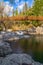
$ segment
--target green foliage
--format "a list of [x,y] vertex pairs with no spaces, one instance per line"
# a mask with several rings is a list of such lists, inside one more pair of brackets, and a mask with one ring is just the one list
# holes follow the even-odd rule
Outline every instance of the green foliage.
[[34,0],[34,2],[33,11],[34,15],[39,16],[39,15],[43,15],[43,0]]
[[16,7],[15,15],[18,15],[18,9]]
[[[20,15],[23,16],[21,15],[29,16],[33,16],[31,15],[36,16],[43,16],[43,0],[34,0],[33,5],[32,7],[28,7],[27,3],[25,1],[24,7],[23,5],[23,10],[19,12],[21,13],[18,14],[18,9],[17,7],[15,11],[14,8],[12,12],[14,13],[12,13],[14,17],[16,15]],[[1,22],[2,26],[5,26],[3,27],[7,29],[8,28],[12,28],[13,25],[14,27],[14,23],[13,23],[10,21],[4,22],[4,20],[2,24]],[[32,24],[37,27],[38,25],[39,27],[42,23],[39,21],[32,21]],[[30,22],[26,21],[22,21],[18,23],[15,24],[19,24],[22,25],[23,24],[27,26],[28,25],[29,25],[31,21]],[[4,7],[1,6],[1,3],[0,5],[0,16],[1,14],[0,18],[3,18],[3,12],[2,14]],[[14,4],[16,2],[13,0],[9,0],[11,4]],[[1,25],[0,27],[0,31],[2,29]],[[7,14],[6,16],[4,14],[5,18],[7,15],[8,18]]]
[[0,24],[0,31],[4,30],[3,29]]
[[24,25],[29,25],[30,23],[31,22],[25,21],[24,20]]
[[32,21],[32,23],[35,27],[40,26],[41,26],[42,23],[39,21]]

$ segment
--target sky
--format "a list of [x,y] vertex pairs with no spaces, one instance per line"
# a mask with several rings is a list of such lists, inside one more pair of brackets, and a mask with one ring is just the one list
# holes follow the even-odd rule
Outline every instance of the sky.
[[[29,8],[31,6],[32,8],[33,0],[13,0],[14,1],[12,5],[9,1],[10,0],[4,0],[5,4],[4,13],[9,15],[9,11],[11,16],[12,14],[11,15],[13,8],[15,11],[17,7],[18,8],[18,12],[22,11],[23,7],[25,3],[26,2]],[[1,1],[3,0],[0,0]],[[5,11],[6,11],[6,12],[5,13]],[[12,0],[11,0],[11,1],[12,1]]]
[[[32,6],[33,2],[33,0],[13,0],[14,2],[15,3],[11,5],[14,7],[15,10],[18,6],[19,9],[22,9],[23,6],[26,1],[29,7]],[[9,2],[9,0],[4,0],[4,2]]]

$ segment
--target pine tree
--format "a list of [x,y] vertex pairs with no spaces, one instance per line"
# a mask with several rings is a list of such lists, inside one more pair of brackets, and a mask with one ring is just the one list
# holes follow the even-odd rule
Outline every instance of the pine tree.
[[34,14],[34,15],[38,16],[43,14],[43,0],[34,0],[33,10]]

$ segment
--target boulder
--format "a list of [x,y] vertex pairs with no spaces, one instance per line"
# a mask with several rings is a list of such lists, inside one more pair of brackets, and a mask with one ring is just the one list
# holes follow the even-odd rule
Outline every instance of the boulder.
[[26,54],[13,54],[6,56],[3,61],[2,64],[3,65],[25,65],[23,64],[28,65],[32,64],[32,60],[31,56],[30,56]]
[[0,58],[2,56],[6,56],[6,55],[11,53],[12,51],[12,50],[9,43],[5,42],[4,42],[0,40]]
[[42,64],[38,62],[36,62],[32,59],[30,55],[24,54],[9,54],[11,55],[7,55],[5,58],[1,59],[0,64],[1,65],[43,65],[43,64]]

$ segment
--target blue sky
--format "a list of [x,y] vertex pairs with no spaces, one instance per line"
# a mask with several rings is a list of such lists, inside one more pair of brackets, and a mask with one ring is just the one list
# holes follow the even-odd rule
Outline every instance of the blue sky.
[[[13,0],[14,2],[15,3],[11,5],[14,7],[15,10],[17,7],[22,9],[23,4],[26,2],[27,2],[28,6],[32,6],[33,2],[33,0]],[[4,0],[4,2],[9,2],[9,0]]]
[[[24,7],[25,1],[27,3],[28,7],[32,6],[33,2],[33,0],[12,0],[15,2],[12,4],[8,1],[10,0],[4,0],[5,4],[4,13],[8,15],[12,16],[13,8],[15,11],[17,7],[18,8],[18,12],[22,11],[23,9],[23,5]],[[0,0],[1,1],[3,0]]]

